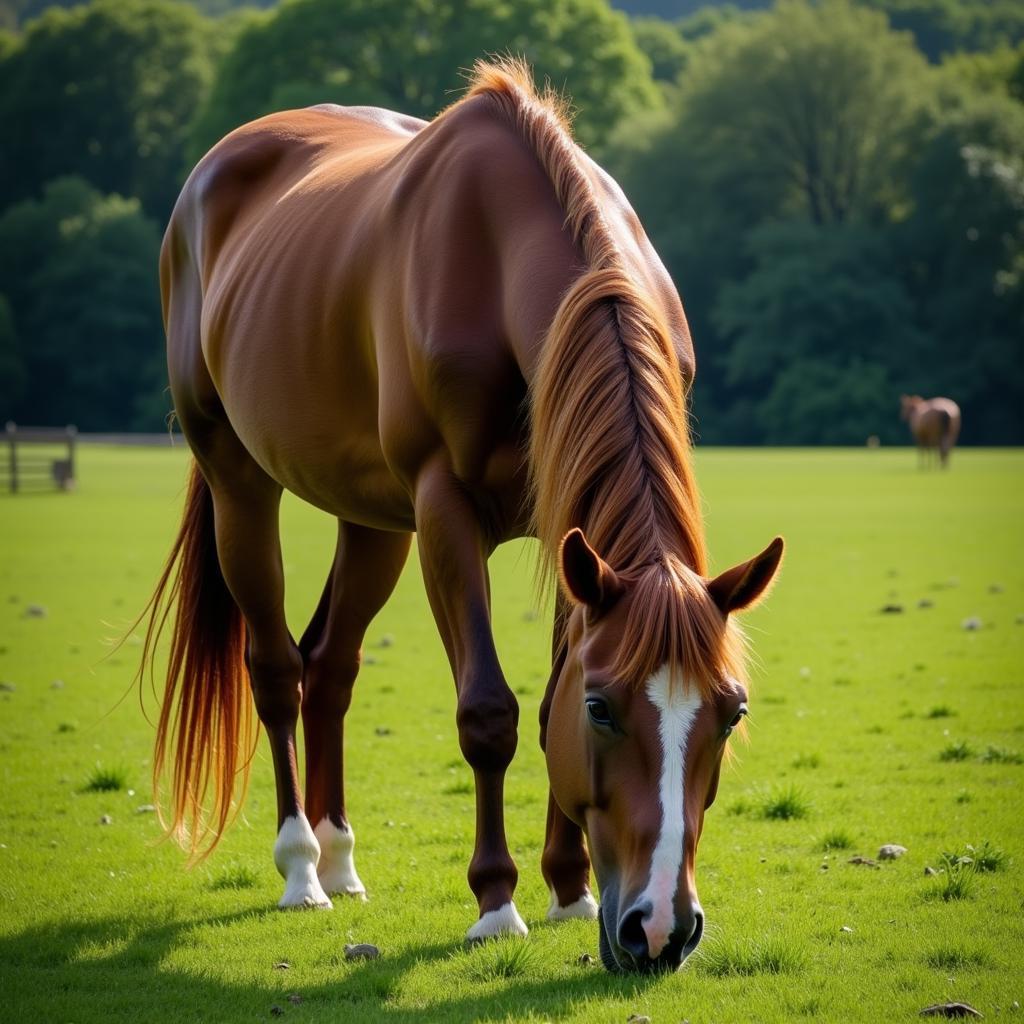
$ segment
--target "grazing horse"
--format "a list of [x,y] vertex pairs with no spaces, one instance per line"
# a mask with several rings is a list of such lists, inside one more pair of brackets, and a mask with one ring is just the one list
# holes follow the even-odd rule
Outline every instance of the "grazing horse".
[[926,467],[929,461],[929,453],[938,451],[941,467],[946,469],[950,453],[956,442],[961,428],[961,414],[958,405],[950,399],[941,397],[926,400],[917,395],[901,395],[901,418],[908,422],[918,448],[919,466]]
[[[708,580],[699,499],[691,472],[685,399],[695,369],[690,336],[677,292],[619,187],[573,143],[555,97],[535,92],[526,67],[512,62],[478,64],[467,96],[429,123],[374,108],[325,106],[267,116],[228,135],[197,165],[176,202],[160,263],[172,398],[194,457],[182,527],[150,606],[143,664],[151,666],[161,625],[177,604],[154,760],[155,780],[170,762],[170,829],[196,854],[210,852],[233,813],[235,781],[244,782],[254,740],[249,691],[270,743],[277,781],[276,864],[285,881],[281,907],[331,907],[330,894],[363,895],[342,786],[343,723],[359,667],[363,632],[392,592],[416,532],[425,587],[455,678],[459,743],[475,779],[477,828],[467,879],[480,907],[468,939],[528,931],[512,900],[518,873],[507,846],[503,816],[503,778],[517,746],[518,705],[499,664],[492,633],[487,559],[499,542],[537,535],[548,580],[558,576],[551,678],[540,713],[551,786],[542,870],[551,894],[550,919],[599,916],[590,888],[590,856],[602,891],[601,946],[608,967],[635,970],[676,967],[700,939],[703,919],[694,884],[694,858],[705,809],[714,799],[726,738],[747,711],[740,634],[730,616],[764,592],[779,565],[783,544]],[[338,546],[318,608],[297,644],[285,624],[277,509],[285,488],[337,518]],[[300,788],[294,734],[300,715],[305,732],[305,793]]]

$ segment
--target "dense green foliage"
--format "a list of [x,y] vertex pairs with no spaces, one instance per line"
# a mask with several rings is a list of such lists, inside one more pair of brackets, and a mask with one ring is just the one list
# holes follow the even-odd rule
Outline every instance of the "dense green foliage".
[[[948,999],[967,1000],[991,1021],[1015,1021],[1008,1005],[1020,995],[1024,829],[1021,815],[1024,643],[1024,569],[1019,556],[1024,504],[1024,457],[1018,452],[958,451],[948,473],[919,473],[912,451],[699,451],[697,463],[715,569],[747,557],[777,531],[788,538],[783,574],[767,603],[746,617],[756,659],[748,742],[737,742],[700,840],[696,881],[708,924],[699,954],[675,977],[614,977],[578,958],[598,952],[595,923],[545,923],[548,895],[538,870],[548,792],[535,721],[549,669],[549,614],[534,614],[531,545],[507,544],[491,560],[496,647],[521,707],[519,748],[507,781],[507,831],[520,872],[516,901],[532,933],[527,939],[466,950],[461,940],[476,911],[465,878],[474,836],[472,777],[459,752],[452,680],[413,556],[390,603],[371,627],[346,727],[346,794],[369,903],[337,902],[332,912],[278,913],[281,881],[271,862],[276,806],[268,745],[261,737],[245,811],[212,859],[191,872],[173,843],[160,844],[148,786],[153,734],[130,687],[140,647],[107,645],[143,605],[175,534],[186,464],[185,451],[111,450],[82,445],[78,492],[0,498],[0,786],[0,957],[4,1020],[121,1024],[357,1022],[361,1024],[624,1024],[632,1014],[663,1024],[913,1023],[922,1008]],[[337,537],[331,518],[288,498],[282,512],[289,623],[298,636],[316,605]],[[892,841],[909,850],[876,869],[848,862]],[[948,855],[973,857],[977,869],[924,877]],[[378,961],[347,961],[342,947],[364,941],[381,947]],[[960,628],[971,615],[982,621],[976,632]],[[903,614],[879,614],[884,604],[902,605]]]
[[[622,183],[683,295],[699,357],[694,409],[702,438],[721,443],[861,443],[872,434],[891,442],[906,436],[896,413],[899,392],[947,393],[965,409],[965,443],[1024,442],[1024,7],[1009,0],[801,0],[616,4],[640,16],[630,20],[603,0],[286,0],[245,5],[235,0],[98,0],[72,7],[35,0],[5,0],[0,23],[22,32],[0,32],[1,222],[12,249],[0,256],[0,418],[157,429],[168,408],[159,363],[159,312],[151,250],[186,174],[203,151],[234,126],[272,110],[326,101],[379,104],[430,119],[457,96],[467,67],[490,52],[520,53],[575,102],[577,137]],[[49,183],[70,175],[92,187],[91,210],[121,210],[102,231],[80,231],[57,207]]]

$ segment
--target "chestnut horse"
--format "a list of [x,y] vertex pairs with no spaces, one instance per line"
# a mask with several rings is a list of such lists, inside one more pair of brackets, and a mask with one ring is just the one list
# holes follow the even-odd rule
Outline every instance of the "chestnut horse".
[[901,395],[901,418],[908,422],[919,453],[919,466],[926,467],[929,461],[929,453],[937,451],[942,469],[947,467],[950,453],[956,442],[961,428],[961,414],[958,405],[950,399],[941,397],[926,400],[917,395]]
[[[703,921],[694,885],[694,857],[705,809],[714,798],[726,738],[746,711],[740,636],[728,614],[755,601],[775,574],[783,548],[779,539],[753,560],[708,581],[699,500],[691,473],[685,397],[695,370],[691,342],[678,294],[619,187],[573,143],[555,97],[535,92],[526,67],[512,61],[477,65],[468,95],[430,123],[378,109],[325,106],[271,115],[230,133],[197,165],[176,204],[160,258],[173,403],[194,456],[183,525],[151,605],[144,660],[147,665],[172,604],[178,605],[154,759],[154,778],[171,762],[171,830],[195,853],[210,852],[233,813],[236,777],[244,782],[254,739],[248,690],[270,741],[277,781],[276,864],[285,881],[281,907],[331,907],[329,894],[363,895],[342,786],[343,719],[351,701],[365,629],[392,592],[416,532],[426,592],[454,674],[460,747],[475,777],[477,829],[467,878],[480,908],[468,939],[528,931],[512,900],[518,873],[507,847],[503,817],[503,777],[516,749],[519,709],[498,662],[491,626],[488,557],[500,542],[532,534],[540,539],[548,577],[558,573],[552,677],[540,713],[551,787],[542,871],[551,892],[550,919],[599,916],[589,885],[591,856],[601,891],[602,952],[613,970],[676,967],[699,940]],[[297,644],[285,623],[277,509],[285,488],[338,519],[337,549],[318,608]],[[300,714],[305,732],[305,793],[300,789],[294,734]]]

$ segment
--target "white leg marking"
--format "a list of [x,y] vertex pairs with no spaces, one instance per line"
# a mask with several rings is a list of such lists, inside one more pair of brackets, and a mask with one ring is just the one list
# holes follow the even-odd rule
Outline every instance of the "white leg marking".
[[359,878],[355,868],[353,854],[355,840],[353,831],[349,825],[346,829],[339,829],[326,815],[317,825],[314,833],[320,848],[320,858],[317,870],[320,883],[327,894],[341,894],[366,900],[365,887]]
[[644,924],[651,958],[657,957],[667,943],[675,927],[674,901],[684,852],[685,817],[684,786],[686,747],[690,730],[703,702],[694,688],[670,687],[669,671],[666,665],[653,675],[646,684],[647,696],[660,713],[659,730],[662,743],[662,767],[659,785],[662,821],[659,837],[652,855],[649,881],[639,901],[650,900],[653,909],[649,919]]
[[552,888],[550,905],[547,914],[547,920],[558,921],[573,919],[595,920],[598,915],[598,906],[590,891],[586,890],[580,898],[565,907],[560,905],[556,892]]
[[528,935],[528,928],[520,916],[513,902],[509,902],[498,909],[484,913],[466,934],[467,941],[474,942],[506,934],[524,936]]
[[301,812],[296,816],[288,816],[282,825],[274,847],[274,862],[279,872],[285,880],[285,891],[278,905],[282,908],[319,908],[330,909],[332,905],[317,877],[316,866],[320,856],[320,846],[306,817]]

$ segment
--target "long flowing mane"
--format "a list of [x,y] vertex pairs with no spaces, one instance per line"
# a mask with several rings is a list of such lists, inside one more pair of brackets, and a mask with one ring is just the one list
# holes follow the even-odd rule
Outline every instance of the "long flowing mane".
[[531,470],[534,528],[541,543],[542,573],[552,579],[560,540],[577,525],[606,562],[634,584],[635,595],[615,671],[618,677],[642,682],[667,661],[707,693],[723,685],[725,676],[743,677],[742,637],[732,623],[725,629],[700,577],[708,571],[699,496],[691,465],[688,421],[678,358],[662,316],[628,272],[569,128],[564,101],[549,88],[538,93],[525,62],[506,59],[475,64],[468,96],[487,95],[536,156],[550,180],[586,268],[566,293],[549,329],[531,388]]

